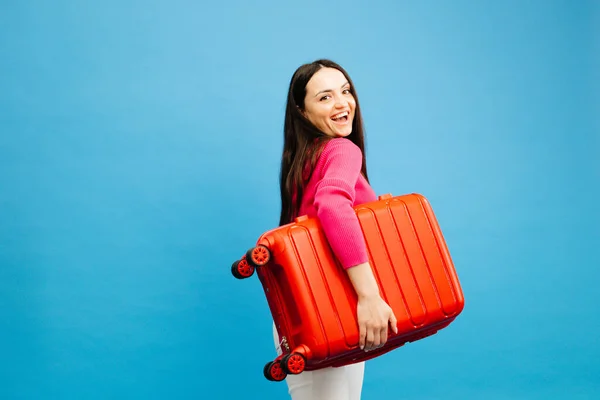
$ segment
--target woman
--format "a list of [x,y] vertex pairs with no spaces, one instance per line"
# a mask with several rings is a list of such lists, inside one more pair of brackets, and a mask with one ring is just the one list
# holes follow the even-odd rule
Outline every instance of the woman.
[[[284,147],[281,167],[280,184],[282,208],[280,218],[280,226],[290,222],[298,215],[317,216],[334,253],[348,274],[358,298],[357,313],[360,334],[359,345],[365,351],[374,350],[384,345],[387,339],[389,326],[397,334],[397,321],[389,305],[381,298],[378,286],[370,267],[364,239],[353,206],[378,199],[368,182],[364,151],[364,137],[360,107],[352,81],[344,69],[330,60],[319,60],[298,67],[290,82],[284,126]],[[364,371],[364,362],[337,368],[328,368],[291,375],[286,378],[292,400],[360,400]],[[278,333],[273,325],[274,338],[278,353],[281,354]]]

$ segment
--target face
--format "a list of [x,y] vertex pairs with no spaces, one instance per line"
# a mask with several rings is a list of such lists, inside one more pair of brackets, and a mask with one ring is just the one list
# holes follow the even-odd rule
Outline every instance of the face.
[[349,84],[343,73],[336,69],[332,68],[322,68],[315,73],[306,85],[305,107],[302,111],[306,118],[310,121],[323,132],[329,136],[336,137],[347,137],[352,131],[352,124],[354,116],[356,103]]

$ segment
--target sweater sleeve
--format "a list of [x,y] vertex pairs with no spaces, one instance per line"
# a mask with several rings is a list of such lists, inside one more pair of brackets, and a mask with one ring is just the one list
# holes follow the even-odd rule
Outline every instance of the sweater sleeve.
[[335,255],[341,263],[342,267],[346,269],[368,261],[368,257],[364,237],[357,217],[353,207],[355,200],[355,187],[361,172],[362,162],[362,154],[359,148],[352,142],[344,137],[330,140],[324,149],[319,160],[322,169],[321,178],[315,189],[314,205],[324,233]]

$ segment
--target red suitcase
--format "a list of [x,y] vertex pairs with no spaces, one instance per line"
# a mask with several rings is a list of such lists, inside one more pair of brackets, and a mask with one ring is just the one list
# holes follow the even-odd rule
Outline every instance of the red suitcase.
[[378,350],[365,352],[358,347],[359,334],[356,314],[357,298],[347,274],[335,257],[316,218],[300,217],[293,222],[264,233],[246,254],[232,265],[232,274],[239,279],[248,278],[256,271],[263,288],[274,321],[280,336],[283,353],[264,367],[265,378],[280,382],[288,374],[297,374],[330,366],[342,366],[379,356],[403,345],[429,336],[446,327],[460,314],[464,306],[463,293],[447,247],[429,202],[420,194],[411,194],[393,197],[387,194],[375,201],[356,206],[355,210],[364,234],[369,255],[369,260],[385,301],[389,304],[398,320],[398,335],[390,331],[387,343]]

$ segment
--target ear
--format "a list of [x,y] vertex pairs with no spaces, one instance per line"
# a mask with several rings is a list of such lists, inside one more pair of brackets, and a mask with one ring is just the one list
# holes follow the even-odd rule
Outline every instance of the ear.
[[298,106],[296,106],[296,107],[301,114],[305,117],[306,117],[306,114],[304,110]]

